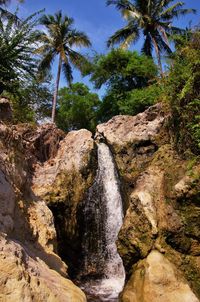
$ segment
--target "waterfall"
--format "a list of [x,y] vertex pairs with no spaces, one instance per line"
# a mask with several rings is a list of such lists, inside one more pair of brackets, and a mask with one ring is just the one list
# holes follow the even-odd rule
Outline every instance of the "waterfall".
[[84,254],[84,273],[87,277],[90,283],[83,287],[91,289],[89,293],[100,298],[94,301],[117,301],[118,294],[119,294],[123,287],[125,276],[123,265],[115,244],[123,219],[122,200],[119,187],[119,179],[112,154],[108,146],[104,143],[98,143],[98,168],[96,177],[93,184],[89,190],[87,199],[85,205],[84,213],[85,225],[85,233],[83,243],[85,253]]

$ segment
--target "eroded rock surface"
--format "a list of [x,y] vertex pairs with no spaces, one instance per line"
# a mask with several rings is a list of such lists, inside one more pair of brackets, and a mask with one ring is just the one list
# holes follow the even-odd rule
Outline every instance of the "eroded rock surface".
[[67,277],[67,266],[57,254],[57,236],[55,228],[53,215],[42,197],[32,190],[32,180],[37,166],[42,166],[45,162],[49,161],[56,156],[60,146],[60,142],[65,134],[53,125],[45,125],[37,128],[26,124],[7,127],[3,122],[0,126],[0,231],[0,301],[6,302],[13,301],[19,302],[36,301],[64,301],[68,302],[73,301],[82,302],[86,301],[84,293],[73,284]]
[[[72,131],[66,135],[51,124],[38,127],[25,124],[8,127],[1,122],[0,127],[0,273],[0,300],[7,302],[16,301],[67,301],[78,302],[86,301],[85,295],[68,279],[68,274],[76,273],[76,268],[79,268],[81,252],[81,218],[86,192],[93,182],[97,166],[96,146],[91,134],[88,130]],[[135,116],[116,116],[108,122],[97,127],[97,136],[108,144],[113,154],[120,177],[125,213],[124,222],[119,234],[117,246],[126,270],[126,284],[120,298],[122,302],[146,302],[151,300],[157,302],[198,302],[200,297],[200,169],[198,158],[191,162],[181,157],[176,151],[171,143],[168,126],[169,115],[164,112],[160,103]]]
[[168,127],[169,115],[164,114],[161,104],[157,104],[146,111],[134,117],[126,116],[116,116],[106,123],[97,127],[98,133],[109,145],[113,152],[118,170],[120,174],[125,206],[125,216],[123,225],[120,231],[117,243],[119,253],[122,257],[126,272],[128,282],[121,296],[121,302],[145,302],[150,300],[158,302],[199,301],[200,295],[200,256],[199,251],[200,245],[199,226],[200,216],[200,173],[198,161],[192,165],[187,160],[183,160],[175,150],[171,143]]
[[146,259],[139,262],[134,268],[134,273],[128,282],[126,286],[122,295],[121,300],[125,302],[146,302],[150,301],[159,302],[199,302],[198,298],[196,297],[187,283],[188,282],[179,276],[176,268],[173,264],[169,262],[167,258],[157,251],[153,249],[150,253]]
[[32,183],[32,189],[34,194],[46,202],[53,212],[58,236],[57,240],[59,253],[69,264],[70,273],[73,273],[74,269],[79,268],[79,264],[81,251],[81,241],[79,227],[82,227],[77,224],[79,203],[84,199],[84,195],[89,187],[90,187],[93,181],[96,170],[96,153],[94,141],[91,132],[84,130],[74,131],[67,134],[60,144],[58,151],[55,157],[41,164],[39,163],[36,167]]
[[0,301],[11,302],[15,301],[38,302],[48,301],[55,302],[87,302],[84,293],[69,280],[63,277],[55,271],[50,269],[39,257],[37,257],[18,242],[14,240],[7,239],[6,236],[1,235],[0,240]]

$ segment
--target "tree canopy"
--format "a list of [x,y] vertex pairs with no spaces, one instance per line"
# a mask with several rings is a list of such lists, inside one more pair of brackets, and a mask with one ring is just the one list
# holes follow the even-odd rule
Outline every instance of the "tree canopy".
[[155,49],[157,56],[160,69],[162,74],[162,67],[160,54],[163,52],[171,53],[171,49],[169,44],[168,37],[173,34],[180,34],[184,32],[184,29],[181,29],[172,25],[173,19],[189,13],[195,13],[195,9],[188,9],[184,8],[184,2],[179,1],[174,4],[174,0],[130,0],[108,0],[107,5],[113,5],[121,12],[122,16],[126,19],[127,23],[124,27],[115,32],[109,39],[107,43],[109,47],[119,43],[121,48],[128,48],[132,43],[136,43],[142,34],[144,38],[142,49],[142,52],[149,56],[152,56],[152,50]]
[[66,131],[73,130],[82,129],[80,128],[85,128],[89,130],[94,131],[98,121],[97,119],[97,115],[100,102],[98,95],[90,92],[89,88],[85,85],[81,83],[76,83],[67,88],[67,87],[59,89],[58,108],[57,123],[60,128]]
[[[101,88],[103,84],[107,88],[101,104],[99,112],[99,120],[106,121],[114,115],[127,113],[125,104],[130,100],[131,92],[137,89],[141,89],[150,85],[154,82],[157,75],[157,68],[152,59],[144,55],[141,55],[136,52],[133,52],[121,49],[113,49],[112,51],[105,55],[95,57],[93,63],[91,72],[91,80],[94,84],[95,88]],[[142,106],[138,105],[143,102],[137,97],[137,103],[135,99],[135,104],[129,112],[129,114],[137,113],[145,109],[148,105],[152,104],[152,100],[144,102]],[[131,106],[129,102],[129,109]]]

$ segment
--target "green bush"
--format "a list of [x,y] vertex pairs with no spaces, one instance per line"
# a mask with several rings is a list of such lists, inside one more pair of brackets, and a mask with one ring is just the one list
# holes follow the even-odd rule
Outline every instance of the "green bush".
[[159,84],[154,84],[147,87],[140,89],[135,89],[133,90],[129,93],[128,94],[126,99],[118,102],[120,113],[123,114],[134,115],[139,113],[143,111],[156,102],[159,98],[162,92],[162,88]]
[[180,151],[189,149],[195,154],[199,153],[200,147],[200,46],[200,32],[195,32],[188,43],[178,50],[174,57],[173,66],[165,83],[165,91],[169,100],[172,111],[174,132],[175,132],[176,144]]
[[72,84],[70,88],[63,88],[59,90],[58,106],[58,110],[56,124],[57,122],[58,127],[65,131],[74,130],[85,128],[91,131],[95,130],[98,121],[97,118],[97,114],[100,103],[100,101],[97,94],[90,92],[88,87],[81,83],[75,83],[77,84]]

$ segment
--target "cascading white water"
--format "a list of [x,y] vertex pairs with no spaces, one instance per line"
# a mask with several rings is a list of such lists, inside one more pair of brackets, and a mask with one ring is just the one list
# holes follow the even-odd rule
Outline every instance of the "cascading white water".
[[124,284],[125,274],[122,261],[117,251],[116,244],[117,236],[123,221],[123,217],[122,200],[119,187],[119,180],[112,154],[108,146],[103,143],[98,143],[98,171],[94,183],[90,189],[85,206],[85,230],[84,244],[85,254],[84,265],[85,275],[90,274],[96,275],[98,277],[92,279],[84,288],[89,287],[89,293],[100,299],[91,301],[117,301],[117,298],[122,289]]

